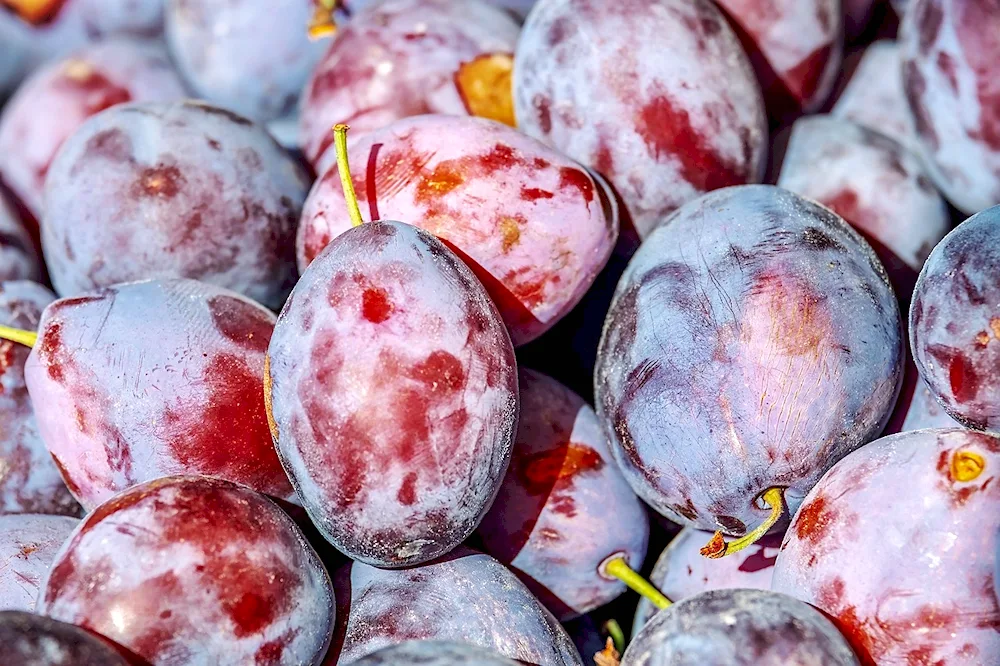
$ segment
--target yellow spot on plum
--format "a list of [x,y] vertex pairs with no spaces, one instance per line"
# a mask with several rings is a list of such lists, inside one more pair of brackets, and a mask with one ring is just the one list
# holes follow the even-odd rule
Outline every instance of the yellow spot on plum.
[[515,219],[508,217],[503,217],[499,225],[502,236],[502,248],[504,253],[508,253],[514,245],[518,243],[520,239],[520,229]]
[[516,126],[512,89],[513,57],[507,53],[482,54],[471,61],[462,64],[455,75],[455,83],[466,108],[470,115],[486,118],[514,127]]
[[1000,317],[993,317],[990,321],[990,327],[993,333],[994,337],[1000,340]]
[[74,81],[81,82],[88,80],[93,75],[94,71],[91,65],[84,60],[77,58],[71,58],[63,64],[62,72],[65,77]]
[[976,336],[975,341],[978,346],[985,347],[987,346],[990,340],[990,336],[988,332],[984,331],[980,331]]
[[985,468],[986,462],[982,455],[972,451],[966,450],[959,450],[954,453],[951,462],[951,474],[954,479],[961,482],[966,482],[974,480],[981,475]]

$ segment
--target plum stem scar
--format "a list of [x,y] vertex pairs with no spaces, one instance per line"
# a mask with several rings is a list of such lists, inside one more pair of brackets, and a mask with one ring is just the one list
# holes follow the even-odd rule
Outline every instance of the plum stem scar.
[[630,567],[623,556],[618,556],[605,563],[602,568],[604,573],[621,581],[627,586],[651,602],[655,606],[660,609],[666,608],[672,605],[671,601],[658,590],[648,581]]
[[308,26],[307,33],[309,40],[314,41],[328,37],[336,33],[337,29],[334,13],[340,4],[338,0],[317,0],[313,15]]
[[14,328],[6,326],[0,325],[0,338],[21,344],[30,348],[36,344],[38,337],[37,332]]
[[364,222],[361,214],[350,171],[346,137],[349,126],[341,123],[333,127],[335,147],[338,169],[344,194],[353,226],[361,226]]
[[756,528],[743,537],[728,543],[726,543],[721,532],[717,531],[710,540],[700,551],[702,555],[711,559],[717,559],[740,551],[751,545],[763,537],[780,518],[784,511],[784,503],[783,490],[779,488],[770,488],[762,494],[762,500],[771,510],[769,517]]

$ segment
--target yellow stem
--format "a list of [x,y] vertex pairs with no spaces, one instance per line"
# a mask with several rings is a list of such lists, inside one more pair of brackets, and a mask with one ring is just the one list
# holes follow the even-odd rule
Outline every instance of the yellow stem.
[[6,326],[0,325],[0,339],[4,339],[21,344],[30,348],[36,344],[38,337],[37,332],[14,328]]
[[728,543],[726,543],[721,532],[716,532],[708,543],[700,551],[703,556],[713,559],[717,559],[741,551],[754,543],[764,536],[778,522],[784,511],[784,503],[783,490],[779,488],[771,488],[763,493],[762,500],[771,510],[771,514],[763,523],[743,537]]
[[347,148],[346,135],[350,127],[345,124],[338,124],[333,127],[336,158],[343,191],[353,226],[361,226],[364,222],[360,210],[351,175]]
[[656,607],[662,609],[671,606],[672,602],[644,578],[630,567],[622,556],[611,560],[605,565],[604,572],[608,575],[620,580],[633,590],[651,602]]

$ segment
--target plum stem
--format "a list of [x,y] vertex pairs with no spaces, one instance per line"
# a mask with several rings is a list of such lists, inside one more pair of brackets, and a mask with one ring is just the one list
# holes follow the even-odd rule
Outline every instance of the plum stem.
[[336,158],[342,187],[353,226],[361,226],[364,222],[360,210],[351,175],[348,156],[346,136],[349,126],[341,123],[333,127]]
[[672,605],[671,601],[658,590],[648,581],[630,567],[623,556],[618,556],[603,564],[603,573],[622,581],[628,587],[648,600],[659,609],[663,609]]
[[769,517],[756,528],[743,537],[728,543],[726,543],[721,532],[717,531],[706,545],[699,551],[702,555],[711,559],[717,559],[740,551],[753,544],[765,535],[778,522],[784,511],[784,504],[783,489],[774,487],[765,491],[761,497],[763,501],[771,510]]
[[331,36],[336,33],[337,27],[334,15],[335,10],[338,8],[339,0],[316,0],[314,12],[309,24],[307,34],[310,40],[314,41]]
[[620,625],[616,620],[612,618],[607,621],[604,626],[609,636],[613,641],[615,648],[618,652],[624,652],[625,646],[625,638],[624,633]]
[[14,328],[6,326],[0,325],[0,338],[21,344],[30,348],[36,344],[38,337],[37,332]]

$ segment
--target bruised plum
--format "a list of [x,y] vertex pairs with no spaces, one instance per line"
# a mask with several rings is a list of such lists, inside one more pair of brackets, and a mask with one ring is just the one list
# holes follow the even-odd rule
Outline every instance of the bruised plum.
[[425,666],[517,666],[518,663],[488,650],[458,642],[415,640],[381,649],[353,663],[353,666]]
[[858,661],[847,642],[830,621],[815,609],[791,597],[765,590],[709,590],[656,614],[630,644],[621,661],[622,666],[822,666],[858,666]]
[[605,323],[595,374],[596,404],[617,461],[635,491],[664,516],[685,525],[741,536],[771,516],[759,499],[767,489],[781,489],[789,514],[793,514],[812,485],[840,458],[878,435],[887,421],[901,380],[903,355],[900,314],[884,268],[862,238],[834,213],[791,192],[771,186],[753,185],[723,189],[692,202],[672,215],[643,243],[620,281]]
[[579,396],[549,377],[524,369],[519,374],[521,413],[510,466],[493,506],[477,531],[487,552],[514,570],[534,593],[561,621],[594,609],[618,597],[625,589],[624,584],[601,573],[602,564],[613,557],[622,557],[637,571],[645,558],[649,527],[645,509],[618,471],[595,413]]
[[[0,515],[0,609],[34,611],[40,583],[47,573],[58,551],[78,523],[78,519],[66,516],[31,514]],[[11,663],[0,659],[0,663],[7,664]]]
[[787,532],[776,562],[772,589],[798,597],[831,615],[865,664],[945,664],[949,666],[973,666],[1000,663],[1000,609],[994,594],[994,555],[1000,523],[1000,487],[996,477],[1000,467],[1000,438],[957,428],[923,430],[888,436],[865,446],[837,463],[814,487]]
[[512,345],[495,306],[470,270],[440,241],[423,230],[397,221],[367,222],[337,236],[306,269],[280,315],[270,343],[265,391],[273,418],[272,429],[281,459],[312,520],[330,543],[355,560],[390,567],[418,564],[446,553],[470,535],[491,504],[508,465],[515,432],[518,406],[516,365]]
[[0,189],[0,282],[19,280],[41,281],[42,277],[41,262],[30,235],[20,216]]
[[275,316],[263,307],[235,293],[193,280],[173,279],[124,284],[51,303],[40,318],[39,337],[24,370],[41,435],[75,497],[88,509],[135,484],[171,474],[201,474],[228,479],[283,499],[292,499],[293,492],[270,437],[262,387],[264,359]]
[[345,566],[334,576],[337,604],[337,625],[333,646],[327,659],[326,665],[348,664],[386,647],[412,640],[456,641],[487,649],[514,660],[540,666],[583,666],[580,657],[566,631],[509,570],[491,557],[462,548],[433,563],[405,570],[379,569],[357,562]]
[[38,613],[83,627],[115,641],[154,666],[234,665],[259,664],[298,666],[321,663],[334,623],[334,599],[330,579],[313,549],[288,516],[272,502],[248,489],[222,480],[188,476],[159,479],[127,490],[95,509],[82,521],[56,558],[38,600]]
[[1000,283],[996,280],[1000,272],[1000,206],[995,206],[969,218],[954,230],[934,249],[920,274],[910,310],[909,331],[914,360],[922,378],[948,414],[960,423],[973,429],[1000,432]]
[[113,647],[90,632],[72,625],[23,611],[2,611],[0,615],[0,662],[6,666],[130,666],[125,658]]

